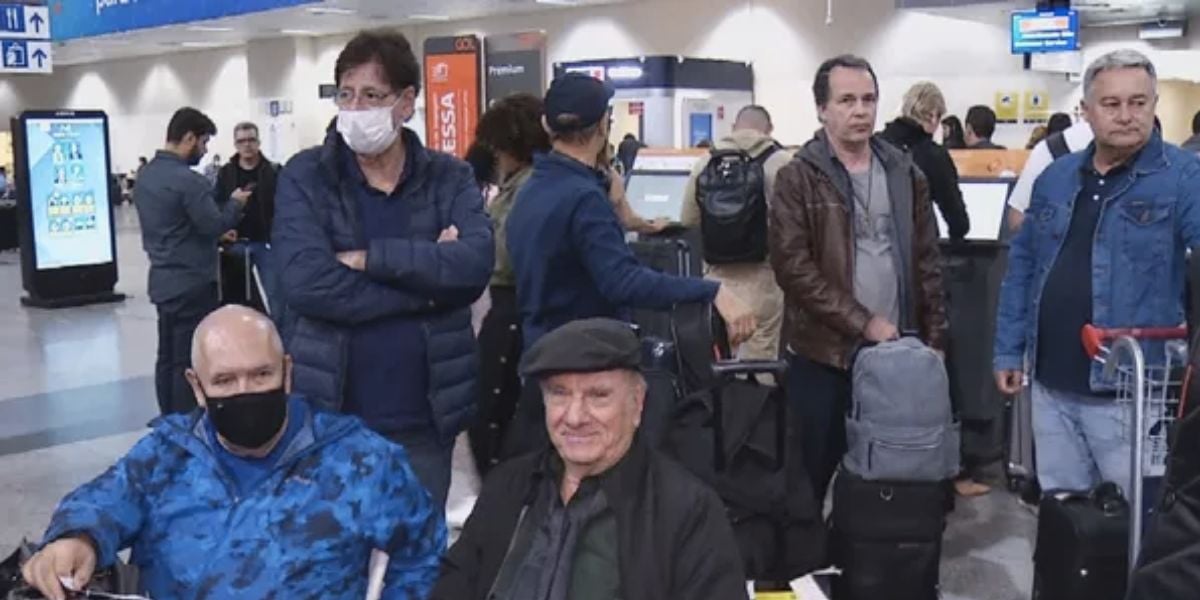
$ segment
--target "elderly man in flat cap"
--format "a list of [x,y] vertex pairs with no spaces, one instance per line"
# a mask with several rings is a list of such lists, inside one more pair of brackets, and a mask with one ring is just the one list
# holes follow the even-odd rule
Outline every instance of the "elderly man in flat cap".
[[746,599],[746,584],[733,532],[717,495],[682,467],[647,447],[637,435],[647,386],[640,372],[641,349],[629,325],[608,318],[574,321],[545,335],[526,353],[521,366],[522,376],[539,382],[545,398],[546,424],[553,448],[507,462],[492,471],[459,540],[443,559],[440,576],[432,597],[436,600],[583,600]]

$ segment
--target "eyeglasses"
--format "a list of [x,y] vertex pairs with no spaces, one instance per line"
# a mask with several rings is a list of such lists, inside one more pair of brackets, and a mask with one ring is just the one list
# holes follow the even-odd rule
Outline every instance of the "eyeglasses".
[[236,139],[235,142],[236,145],[240,145],[255,144],[259,142],[259,138],[253,137],[255,138],[246,138]]
[[352,105],[357,97],[364,104],[369,107],[378,108],[389,105],[388,99],[396,95],[394,92],[383,92],[369,88],[363,90],[359,92],[349,88],[338,89],[335,99],[337,106],[344,108]]

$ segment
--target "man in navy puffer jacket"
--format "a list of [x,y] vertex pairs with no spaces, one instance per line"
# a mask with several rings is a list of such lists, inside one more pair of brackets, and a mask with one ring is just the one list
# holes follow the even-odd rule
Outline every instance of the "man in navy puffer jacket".
[[383,599],[425,599],[435,578],[447,535],[442,518],[411,470],[404,450],[368,430],[355,418],[324,412],[289,394],[291,363],[270,320],[249,308],[230,306],[210,314],[197,330],[188,378],[202,411],[158,419],[152,432],[103,475],[66,496],[56,511],[45,537],[45,546],[24,567],[24,578],[50,598],[63,598],[62,579],[84,588],[95,569],[113,565],[118,552],[131,547],[131,562],[140,569],[142,591],[157,599],[293,598],[364,599],[372,549],[386,552],[389,556]]
[[426,150],[415,134],[399,125],[412,116],[421,72],[407,40],[396,32],[365,32],[350,41],[336,62],[339,115],[324,144],[295,156],[280,174],[272,239],[281,269],[281,289],[287,305],[283,325],[287,349],[296,358],[296,390],[331,408],[362,417],[367,426],[407,448],[414,470],[441,506],[449,489],[453,439],[467,425],[475,410],[477,362],[470,307],[488,285],[494,262],[493,230],[469,165],[449,155]]

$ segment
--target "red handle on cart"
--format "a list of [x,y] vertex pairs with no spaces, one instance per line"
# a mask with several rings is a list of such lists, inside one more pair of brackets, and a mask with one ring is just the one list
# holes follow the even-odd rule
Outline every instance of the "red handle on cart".
[[1093,359],[1100,355],[1103,349],[1103,343],[1121,337],[1131,337],[1141,340],[1187,340],[1188,332],[1185,327],[1159,328],[1113,328],[1109,329],[1101,328],[1088,324],[1082,328],[1081,336],[1083,345],[1088,356]]

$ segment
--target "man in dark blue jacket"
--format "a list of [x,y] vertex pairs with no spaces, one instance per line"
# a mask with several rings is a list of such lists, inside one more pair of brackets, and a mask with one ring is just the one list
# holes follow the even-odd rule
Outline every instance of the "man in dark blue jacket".
[[120,551],[131,549],[131,563],[140,568],[140,591],[154,598],[289,598],[314,597],[359,600],[365,597],[372,550],[387,552],[389,560],[381,598],[403,600],[427,597],[447,538],[443,520],[409,467],[404,450],[365,428],[357,419],[321,411],[289,393],[292,365],[269,318],[246,307],[230,306],[210,314],[197,328],[188,379],[203,411],[163,418],[153,423],[153,430],[108,471],[68,495],[54,513],[42,549],[23,566],[24,578],[49,598],[65,598],[62,581],[77,590],[85,588],[95,569],[112,567]]
[[507,223],[506,238],[516,276],[525,348],[530,348],[542,335],[573,320],[596,317],[627,318],[630,308],[668,309],[678,304],[713,302],[731,328],[731,343],[738,343],[754,330],[753,316],[744,303],[713,281],[664,275],[640,264],[625,242],[625,234],[597,174],[597,158],[608,143],[612,87],[583,74],[569,74],[555,80],[545,98],[544,123],[552,138],[553,152],[536,158],[533,173],[518,195]]
[[348,43],[336,62],[339,115],[323,146],[302,152],[280,174],[272,239],[281,271],[281,295],[285,300],[284,337],[296,363],[296,391],[331,407],[362,417],[368,426],[407,448],[415,471],[441,506],[449,488],[452,443],[475,411],[477,360],[469,307],[489,282],[494,258],[492,230],[469,165],[450,156],[426,150],[412,132],[400,126],[414,114],[420,69],[406,38],[395,32],[364,32]]
[[[573,320],[601,317],[628,319],[630,308],[669,309],[679,304],[712,302],[728,324],[730,343],[736,345],[748,338],[755,330],[755,319],[748,306],[718,283],[697,278],[676,277],[662,274],[640,264],[625,242],[625,234],[597,170],[598,158],[608,143],[612,87],[583,74],[569,74],[555,80],[545,98],[543,122],[553,141],[553,152],[536,158],[533,173],[516,198],[506,226],[506,241],[514,269],[525,349],[530,348],[544,335]],[[518,405],[518,414],[506,439],[504,455],[511,456],[541,449],[547,441],[543,424],[544,409],[537,386],[526,386]]]

